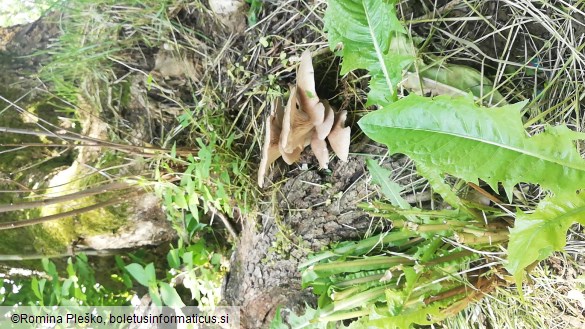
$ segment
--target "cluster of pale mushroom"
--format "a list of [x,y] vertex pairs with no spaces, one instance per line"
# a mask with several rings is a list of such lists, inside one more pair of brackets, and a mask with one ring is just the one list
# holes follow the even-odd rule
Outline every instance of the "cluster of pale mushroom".
[[279,101],[275,102],[271,115],[266,119],[265,130],[265,137],[258,177],[258,184],[262,188],[267,168],[280,157],[289,165],[299,160],[302,151],[309,143],[319,163],[320,168],[328,168],[329,153],[325,139],[327,139],[333,150],[342,161],[346,162],[348,158],[350,139],[350,127],[344,127],[347,115],[346,111],[335,113],[327,101],[319,99],[316,93],[311,53],[307,50],[303,52],[297,72],[297,81],[296,86],[290,86],[290,96],[284,110]]

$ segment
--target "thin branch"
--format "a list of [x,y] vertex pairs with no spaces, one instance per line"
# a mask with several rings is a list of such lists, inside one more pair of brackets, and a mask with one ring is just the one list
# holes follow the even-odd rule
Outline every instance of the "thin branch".
[[[101,146],[111,148],[123,152],[145,156],[154,156],[156,152],[168,153],[172,150],[161,148],[153,147],[125,145],[97,139],[75,133],[69,132],[65,130],[61,130],[56,132],[44,132],[25,129],[6,127],[0,127],[0,132],[7,133],[11,133],[25,135],[30,135],[42,137],[51,137],[63,139],[71,141],[89,143],[90,146],[92,142],[97,146]],[[191,154],[193,150],[176,150],[176,154],[184,155]],[[78,145],[72,144],[70,146],[76,146]]]
[[76,253],[83,253],[89,256],[108,256],[112,255],[123,254],[127,251],[123,249],[115,249],[93,250],[86,250],[88,249],[71,252],[67,252],[56,254],[52,254],[48,255],[42,254],[18,255],[0,255],[0,261],[13,261],[36,260],[46,258],[59,258],[70,257],[75,256]]
[[90,196],[107,192],[129,188],[132,185],[122,182],[116,182],[104,185],[65,195],[57,197],[36,201],[8,204],[0,204],[0,213],[12,211],[31,209],[74,200]]
[[77,215],[94,210],[121,203],[139,195],[145,193],[145,191],[134,191],[136,192],[129,193],[115,197],[106,201],[90,206],[85,207],[61,213],[37,218],[26,220],[8,222],[4,223],[0,223],[0,230],[5,230],[29,226],[46,222],[65,218]]
[[220,211],[216,209],[212,206],[208,204],[208,207],[212,216],[218,216],[230,234],[236,239],[237,239],[237,234],[234,228],[226,216]]

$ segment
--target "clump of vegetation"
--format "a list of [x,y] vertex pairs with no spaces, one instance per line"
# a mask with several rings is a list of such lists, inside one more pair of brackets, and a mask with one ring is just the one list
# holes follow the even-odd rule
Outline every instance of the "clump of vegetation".
[[[341,327],[411,328],[419,325],[462,327],[480,316],[493,327],[513,327],[518,317],[528,327],[550,327],[542,313],[553,313],[555,301],[536,304],[538,288],[583,289],[574,282],[550,283],[551,268],[571,263],[553,252],[579,249],[573,244],[566,245],[566,233],[583,237],[570,229],[583,223],[585,166],[581,154],[584,50],[568,25],[579,22],[572,16],[583,12],[583,5],[554,6],[545,2],[505,4],[513,20],[506,26],[494,25],[480,10],[491,2],[451,1],[439,8],[401,8],[406,2],[370,0],[332,0],[294,5],[246,0],[248,25],[285,19],[289,22],[269,32],[262,25],[237,43],[238,33],[218,37],[221,31],[207,1],[63,1],[58,8],[60,39],[31,58],[42,59],[35,93],[44,94],[43,101],[23,107],[11,90],[3,91],[1,118],[24,123],[2,129],[0,163],[1,170],[19,169],[1,178],[2,227],[32,225],[3,234],[3,242],[15,247],[23,240],[38,240],[21,250],[10,250],[5,260],[19,261],[53,255],[67,260],[44,261],[36,274],[0,280],[1,304],[74,305],[129,305],[132,298],[143,293],[155,304],[181,307],[189,303],[211,308],[218,304],[231,244],[238,234],[235,222],[255,217],[260,195],[250,176],[258,162],[263,116],[272,100],[282,97],[284,84],[294,81],[297,55],[316,45],[318,54],[333,52],[341,58],[342,81],[331,79],[329,98],[343,109],[351,106],[350,116],[362,116],[358,126],[370,139],[385,146],[392,157],[409,156],[421,177],[412,192],[428,189],[429,203],[414,205],[403,197],[406,189],[381,159],[366,153],[368,175],[383,197],[364,200],[360,209],[390,229],[366,236],[361,241],[340,241],[301,263],[302,285],[318,295],[317,307],[300,316],[291,313],[284,325],[279,311],[272,327],[314,328]],[[117,230],[124,222],[127,201],[146,192],[156,193],[177,236],[167,250],[117,254],[114,269],[106,274],[94,272],[87,256],[97,252],[77,253],[83,242],[76,238]],[[484,54],[478,44],[495,35],[506,39],[505,49],[510,50],[513,35],[533,33],[531,23],[536,23],[552,36],[549,41],[533,35],[524,59],[507,53]],[[262,263],[273,264],[271,252],[288,259],[294,248],[308,250],[307,243],[273,210],[278,231]],[[42,184],[75,161],[79,170],[58,195],[49,195]],[[330,49],[321,41],[323,29],[308,22],[327,5],[324,22]],[[41,167],[53,172],[31,185],[31,172]],[[443,17],[465,6],[472,17]],[[293,146],[297,160],[306,142],[305,137]],[[308,26],[299,38],[291,27]],[[325,152],[318,157],[322,168],[330,158]],[[309,17],[293,11],[306,5]],[[556,263],[538,262],[554,254]],[[557,301],[562,307],[573,308],[565,299]],[[55,224],[51,230],[41,226],[43,221]],[[467,23],[490,27],[470,29]],[[311,136],[313,127],[299,135]],[[409,19],[401,22],[398,13]]]
[[[52,152],[48,155],[64,160],[63,154],[70,155],[58,169],[76,168],[50,195],[41,193],[47,186],[40,185],[20,194],[27,202],[11,206],[12,222],[2,223],[7,228],[16,222],[30,233],[31,240],[41,239],[26,250],[12,250],[3,259],[17,260],[69,255],[83,247],[83,238],[98,234],[115,232],[126,223],[127,211],[135,198],[151,191],[159,196],[167,218],[177,231],[178,239],[174,240],[162,275],[153,271],[155,264],[147,258],[128,255],[119,257],[115,280],[124,283],[124,299],[117,299],[116,304],[129,304],[133,292],[146,288],[154,303],[177,306],[183,302],[211,307],[218,303],[221,281],[227,269],[226,256],[230,237],[236,237],[231,218],[250,214],[255,189],[247,173],[249,165],[241,151],[243,134],[237,128],[216,85],[217,71],[201,69],[208,64],[201,55],[217,47],[214,40],[200,31],[201,26],[219,25],[213,13],[200,2],[149,1],[100,1],[63,2],[54,8],[60,15],[46,17],[47,21],[60,18],[58,40],[30,57],[45,60],[37,76],[56,111],[50,116],[35,112],[36,121],[27,125],[31,133],[10,130],[10,139],[1,142],[15,144],[14,148],[3,156],[30,159],[18,152],[34,142],[37,148],[77,150],[71,153]],[[17,103],[8,103],[8,113],[18,116],[23,109]],[[75,294],[64,295],[69,302],[86,302]],[[28,186],[25,175],[11,182]],[[28,278],[17,284],[38,288]],[[109,300],[91,300],[96,305],[108,305]],[[22,300],[34,300],[33,294],[21,294]],[[185,18],[189,15],[198,16],[195,23]],[[57,114],[67,122],[57,122]],[[44,285],[45,294],[53,288]],[[47,304],[61,303],[53,298]],[[19,239],[6,239],[13,244]]]
[[[348,328],[409,328],[413,325],[431,325],[454,315],[492,292],[499,286],[516,286],[520,294],[527,273],[540,261],[565,248],[567,231],[575,223],[583,224],[584,201],[581,189],[585,186],[585,164],[573,142],[585,139],[585,135],[560,124],[529,136],[522,121],[522,113],[526,111],[527,101],[487,109],[480,104],[507,104],[486,78],[457,80],[461,67],[444,67],[444,72],[438,72],[434,63],[426,64],[395,14],[395,2],[329,0],[325,23],[331,49],[343,58],[341,73],[364,68],[370,73],[368,104],[379,108],[361,119],[358,124],[369,138],[387,146],[390,154],[400,153],[412,158],[419,172],[450,209],[424,210],[412,207],[401,196],[401,187],[389,179],[390,173],[371,160],[368,165],[372,180],[377,184],[390,204],[377,201],[361,205],[370,215],[383,218],[393,223],[391,231],[356,242],[344,242],[327,251],[316,254],[301,266],[304,287],[311,287],[319,297],[317,309],[309,309],[303,317],[290,316],[289,323],[295,328],[325,328],[332,323],[356,318]],[[511,204],[520,183],[538,184],[546,196],[530,211],[516,210],[490,194],[503,192]],[[487,205],[464,201],[456,187],[461,182],[472,187],[486,198]],[[398,98],[398,86],[411,89],[408,96]],[[475,88],[483,80],[489,88]],[[492,192],[488,192],[479,186],[486,185]],[[500,252],[506,246],[507,253]]]

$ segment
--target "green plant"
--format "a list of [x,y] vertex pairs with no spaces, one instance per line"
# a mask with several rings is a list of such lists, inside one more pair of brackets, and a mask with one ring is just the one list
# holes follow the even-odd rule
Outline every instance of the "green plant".
[[150,263],[144,267],[137,263],[132,263],[124,267],[138,283],[148,288],[149,295],[155,305],[160,306],[165,305],[173,307],[181,307],[185,306],[175,289],[166,282],[162,281],[157,281],[154,264]]
[[470,303],[493,290],[501,282],[496,274],[502,270],[501,265],[492,269],[481,266],[485,261],[480,254],[470,250],[492,251],[496,250],[495,244],[508,239],[508,232],[503,213],[496,209],[484,212],[485,218],[476,217],[471,206],[459,209],[425,210],[412,207],[400,196],[401,190],[398,184],[388,180],[390,172],[368,159],[368,169],[390,204],[382,202],[365,203],[360,206],[373,216],[384,218],[392,223],[394,230],[356,242],[343,242],[328,251],[317,254],[301,265],[303,287],[311,287],[319,297],[318,310],[310,310],[312,316],[294,320],[298,328],[326,326],[326,323],[361,317],[351,328],[370,326],[378,328],[409,328],[412,324],[427,325],[437,322],[455,314]]
[[336,54],[343,58],[340,74],[344,74],[357,69],[367,69],[370,74],[368,101],[366,105],[379,104],[384,104],[396,99],[396,88],[402,76],[402,69],[409,65],[414,59],[413,55],[402,48],[401,53],[392,48],[392,42],[402,43],[406,31],[396,16],[395,1],[359,0],[361,1],[328,1],[328,6],[325,16],[325,29],[328,33],[328,41],[331,49],[336,50]]
[[[170,156],[170,160],[162,161],[160,167],[156,168],[155,178],[161,182],[156,191],[162,199],[169,219],[174,223],[179,233],[184,237],[185,241],[189,241],[197,230],[205,227],[200,222],[202,216],[209,213],[220,216],[229,233],[235,234],[224,214],[231,216],[234,211],[234,199],[244,201],[238,205],[244,213],[248,211],[246,201],[247,191],[238,184],[234,184],[233,180],[241,180],[244,163],[231,153],[219,148],[216,143],[215,134],[210,134],[211,142],[207,145],[198,137],[197,142],[200,148],[196,157],[188,155],[186,161],[176,157],[173,146]],[[161,178],[161,169],[165,171],[167,175],[175,173],[174,165],[183,166],[180,181],[178,185],[166,181]],[[226,142],[229,149],[233,136],[228,138]],[[189,236],[185,236],[186,232],[189,232]],[[229,169],[225,171],[227,165]]]
[[[534,217],[545,212],[542,207],[548,207],[557,211],[557,217],[563,216],[563,228],[577,221],[573,215],[580,212],[579,208],[570,208],[571,201],[580,200],[576,194],[585,184],[585,162],[573,145],[573,141],[585,138],[584,134],[572,131],[565,126],[549,127],[544,132],[528,138],[522,124],[520,113],[524,103],[509,105],[499,108],[481,108],[468,98],[453,98],[445,96],[430,98],[410,95],[391,105],[383,101],[374,103],[385,108],[369,114],[360,121],[360,126],[369,137],[387,145],[392,153],[403,153],[409,156],[433,175],[448,173],[469,182],[476,182],[480,178],[497,191],[498,183],[502,183],[510,201],[512,197],[512,190],[515,184],[522,182],[536,183],[557,196],[542,203]],[[337,26],[346,21],[348,15],[361,16],[362,28],[370,32],[357,38],[362,50],[367,49],[379,59],[391,57],[401,58],[402,47],[393,48],[380,46],[390,44],[395,37],[393,33],[379,34],[380,19],[368,13],[382,9],[388,15],[394,15],[393,3],[389,2],[380,8],[373,8],[373,1],[342,1],[348,8],[352,5],[353,12],[338,12],[334,5],[338,1],[331,1],[329,20],[338,24],[329,23],[329,26]],[[344,54],[355,42],[354,38],[345,40],[330,28],[330,44],[343,43]],[[537,247],[540,259],[561,247],[565,243],[555,243],[550,245]],[[520,236],[523,229],[528,236],[531,230],[527,228],[518,228],[513,231],[511,245],[515,244],[514,239]],[[368,65],[377,70],[387,64],[384,59]],[[522,276],[522,270],[509,266],[519,283]],[[396,86],[386,83],[386,94],[393,94]],[[520,256],[513,252],[510,256],[512,263]],[[382,79],[372,73],[373,84]],[[350,62],[351,68],[364,68]],[[560,203],[555,205],[551,200],[555,200]],[[529,263],[537,259],[527,259]],[[392,80],[385,76],[386,81]]]
[[[293,328],[326,327],[328,322],[357,318],[349,327],[410,328],[413,324],[428,325],[455,314],[499,285],[510,285],[513,281],[521,291],[525,269],[564,247],[567,229],[575,222],[583,223],[583,196],[578,192],[585,184],[585,163],[573,143],[585,136],[564,126],[546,127],[545,131],[529,137],[522,122],[522,110],[526,102],[486,109],[475,102],[507,104],[495,88],[478,89],[473,86],[481,76],[463,82],[449,81],[460,74],[455,71],[420,74],[420,69],[427,70],[437,64],[427,65],[417,57],[413,44],[395,15],[394,1],[352,1],[330,0],[325,21],[330,47],[343,57],[342,74],[357,69],[367,69],[370,74],[369,104],[383,108],[365,115],[358,123],[369,138],[387,145],[391,154],[402,153],[413,159],[420,173],[454,210],[425,210],[414,208],[400,197],[400,186],[388,180],[389,173],[369,160],[368,167],[371,175],[391,204],[375,202],[361,206],[373,216],[390,219],[393,231],[357,242],[346,242],[317,255],[302,265],[304,286],[311,286],[319,298],[318,310],[309,309],[303,317],[292,316]],[[482,180],[497,194],[501,185],[511,203],[517,183],[533,183],[551,194],[542,201],[532,213],[505,211],[468,202],[444,179],[446,174],[477,187]],[[412,94],[398,100],[397,86],[405,74],[407,79],[402,86],[410,85]],[[507,259],[493,258],[490,254],[509,241]],[[432,91],[429,85],[448,95],[431,98],[414,94]],[[516,279],[509,280],[504,268]],[[417,83],[407,81],[414,74]],[[515,218],[514,229],[508,227]]]
[[245,2],[249,4],[249,7],[247,15],[248,25],[252,26],[253,25],[257,23],[258,19],[258,15],[262,9],[263,2],[259,0],[245,0],[247,1]]
[[[137,181],[147,189],[152,185],[161,198],[169,219],[177,230],[181,239],[168,255],[169,268],[154,270],[154,264],[135,257],[128,266],[118,257],[118,265],[124,272],[115,278],[124,283],[129,292],[136,281],[140,293],[145,286],[155,303],[176,306],[195,302],[203,307],[212,307],[218,302],[220,282],[225,272],[225,259],[221,257],[228,243],[210,224],[210,218],[221,218],[231,234],[236,235],[227,217],[248,211],[250,188],[245,174],[246,164],[232,145],[240,132],[226,116],[225,106],[216,92],[217,75],[211,74],[171,92],[160,75],[147,69],[159,49],[175,56],[193,52],[193,45],[202,45],[210,40],[192,26],[181,22],[180,12],[203,11],[196,17],[212,19],[201,2],[119,1],[92,1],[62,2],[57,8],[62,14],[58,27],[61,33],[49,48],[36,54],[44,60],[38,76],[46,85],[48,94],[58,96],[57,108],[71,117],[84,128],[66,132],[54,122],[46,123],[41,116],[42,130],[32,124],[25,127],[2,127],[6,147],[37,149],[43,147],[84,149],[99,146],[107,149],[97,158],[83,157],[83,167],[91,169],[73,178],[75,190],[85,188],[95,200],[89,207],[82,207],[84,192],[54,197],[36,197],[28,202],[22,202],[20,195],[4,202],[1,208],[15,210],[33,207],[38,208],[69,202],[49,216],[33,215],[31,221],[7,222],[5,226],[32,224],[74,215],[83,225],[84,231],[73,231],[81,225],[65,225],[67,229],[54,229],[55,234],[30,234],[38,240],[34,246],[54,246],[57,239],[62,249],[74,240],[90,232],[86,227],[111,231],[123,224],[123,216],[106,218],[98,207],[126,201],[134,192],[128,190],[114,194],[110,200],[97,185],[106,180],[116,186],[121,181]],[[151,122],[127,117],[126,112],[134,112],[131,102],[144,101],[139,107],[144,111],[136,115],[154,118]],[[146,147],[137,147],[134,128],[153,128],[139,144]],[[83,136],[89,128],[103,126],[99,139]],[[170,104],[178,111],[164,117],[159,111]],[[15,117],[25,110],[3,98],[11,107]],[[191,296],[180,296],[174,289],[178,286],[187,288]],[[79,208],[66,213],[72,201],[79,201]],[[155,147],[146,143],[158,141],[169,149]],[[31,255],[7,255],[13,259],[28,259]],[[260,9],[261,2],[254,2],[254,14]],[[35,137],[25,144],[23,136],[28,135]],[[45,301],[45,305],[57,303],[55,298]],[[176,119],[176,129],[166,129]],[[25,197],[37,192],[37,188],[29,190]],[[178,149],[176,145],[188,146],[190,150]],[[7,152],[8,156],[15,157],[21,153]],[[24,155],[23,161],[27,166],[31,161]],[[55,251],[40,248],[39,253]],[[22,294],[33,301],[32,295]]]
[[184,299],[188,302],[189,298],[182,298],[176,290],[177,285],[181,284],[191,292],[191,299],[195,300],[198,306],[212,310],[219,301],[221,281],[225,270],[222,266],[222,254],[211,250],[218,249],[208,245],[204,239],[199,239],[196,243],[187,245],[180,239],[177,247],[170,250],[167,255],[168,268],[163,279],[157,279],[154,263],[150,263],[144,266],[136,262],[124,266],[125,270],[141,285],[147,288],[153,303],[160,306],[181,307],[185,306]]
[[120,306],[129,305],[132,296],[131,291],[123,288],[109,288],[96,281],[95,272],[89,263],[86,255],[82,253],[74,257],[68,257],[65,272],[60,272],[54,262],[46,258],[42,260],[44,273],[37,272],[30,276],[26,276],[3,279],[0,287],[3,291],[0,298],[0,304],[6,306],[20,305],[27,306],[73,306],[77,305],[106,306]]

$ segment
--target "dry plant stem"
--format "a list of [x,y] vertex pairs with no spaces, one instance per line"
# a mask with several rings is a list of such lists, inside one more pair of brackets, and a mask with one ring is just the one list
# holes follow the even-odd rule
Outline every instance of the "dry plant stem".
[[12,211],[24,210],[29,209],[46,206],[69,201],[74,200],[107,192],[112,191],[130,188],[131,184],[120,182],[116,182],[92,188],[74,193],[53,198],[50,198],[42,200],[29,202],[18,203],[6,205],[0,205],[0,213]]
[[[49,255],[41,254],[19,255],[0,255],[0,261],[14,261],[33,260],[37,260],[45,258],[55,258],[70,257],[75,255],[75,252],[66,252],[62,253]],[[124,250],[115,250],[82,250],[85,255],[90,256],[102,256],[121,255],[127,252]]]
[[[481,298],[486,294],[493,290],[497,285],[494,279],[485,280],[480,276],[478,280],[473,284],[475,290],[470,294],[470,287],[466,285],[462,285],[441,293],[435,296],[431,296],[424,299],[424,302],[427,306],[431,303],[456,296],[462,294],[466,294],[467,296],[448,308],[449,309],[453,308],[456,309],[467,306],[468,304]],[[448,313],[451,314],[456,314],[454,313]]]
[[42,217],[27,220],[7,222],[0,224],[0,230],[5,230],[29,226],[46,222],[65,218],[77,215],[94,210],[113,205],[125,202],[135,197],[145,193],[144,189],[136,191],[115,197],[103,202],[94,205],[81,208],[53,215]]
[[237,234],[233,226],[225,215],[214,207],[210,205],[208,205],[212,218],[216,216],[219,217],[222,222],[230,234],[233,238],[237,238]]
[[[482,280],[480,276],[480,278],[474,286],[475,290],[462,299],[453,304],[446,308],[443,312],[448,315],[455,315],[461,311],[471,303],[479,300],[494,290],[499,284],[494,278],[487,280]],[[463,292],[468,292],[469,288],[465,286],[461,287],[461,288],[465,291]]]
[[0,147],[65,147],[69,148],[74,147],[101,147],[100,145],[78,144],[69,144],[47,143],[0,143]]
[[479,193],[487,198],[491,201],[498,205],[503,206],[502,203],[503,202],[486,191],[482,188],[475,184],[471,182],[468,182],[467,184]]
[[[154,156],[156,152],[170,153],[169,149],[158,148],[154,147],[141,147],[129,145],[119,144],[88,137],[83,135],[63,130],[56,132],[46,132],[15,128],[5,127],[0,127],[0,133],[11,133],[25,135],[30,135],[42,137],[53,137],[71,141],[89,143],[82,145],[70,144],[69,146],[98,146],[107,147],[119,151],[136,155],[147,156]],[[180,155],[185,155],[192,154],[193,150],[176,150],[176,153]],[[67,144],[62,145],[67,146]]]
[[431,303],[438,301],[456,296],[465,293],[469,290],[469,287],[462,285],[444,292],[438,295],[427,297],[424,301],[425,304],[428,305]]

